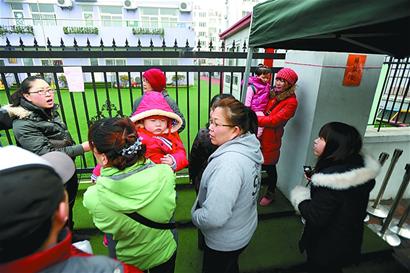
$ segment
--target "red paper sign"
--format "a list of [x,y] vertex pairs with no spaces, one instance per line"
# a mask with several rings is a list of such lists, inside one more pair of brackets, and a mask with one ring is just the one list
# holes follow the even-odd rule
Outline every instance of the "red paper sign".
[[348,57],[344,76],[343,83],[344,86],[359,86],[361,81],[365,62],[367,55],[349,54]]

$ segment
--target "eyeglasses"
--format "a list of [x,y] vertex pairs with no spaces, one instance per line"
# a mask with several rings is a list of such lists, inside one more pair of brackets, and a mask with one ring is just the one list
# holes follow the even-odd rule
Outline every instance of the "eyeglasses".
[[38,94],[42,96],[44,96],[47,94],[45,93],[53,94],[55,91],[53,89],[49,89],[47,90],[42,90],[30,92],[27,93],[32,94]]
[[213,119],[210,119],[209,122],[209,124],[215,127],[235,127],[235,125],[224,124],[220,124],[216,123]]

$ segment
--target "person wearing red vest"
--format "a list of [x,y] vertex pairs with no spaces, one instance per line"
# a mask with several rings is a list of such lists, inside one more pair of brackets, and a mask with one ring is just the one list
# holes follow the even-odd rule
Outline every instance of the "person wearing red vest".
[[264,128],[263,132],[260,138],[261,145],[264,161],[262,169],[267,171],[268,176],[267,181],[268,185],[267,190],[260,202],[260,206],[268,206],[273,201],[277,182],[277,174],[276,165],[279,159],[280,154],[281,140],[284,133],[284,128],[289,119],[293,117],[296,111],[298,103],[295,92],[298,76],[295,71],[289,68],[282,68],[276,75],[275,82],[275,86],[271,92],[270,99],[266,108],[265,112],[257,112],[258,118],[258,126]]

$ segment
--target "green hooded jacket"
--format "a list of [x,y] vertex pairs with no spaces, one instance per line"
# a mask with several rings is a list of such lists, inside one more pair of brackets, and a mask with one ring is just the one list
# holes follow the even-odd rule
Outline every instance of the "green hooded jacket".
[[176,243],[170,230],[163,230],[151,228],[143,225],[123,213],[137,212],[150,220],[160,223],[169,223],[174,213],[176,207],[175,174],[168,165],[160,164],[156,165],[147,159],[146,164],[138,163],[121,171],[112,167],[102,168],[101,175],[97,180],[95,185],[88,188],[84,195],[83,204],[89,211],[97,228],[106,233],[112,234],[117,243],[116,248],[116,255],[119,260],[145,270],[161,264],[169,260],[176,250]]

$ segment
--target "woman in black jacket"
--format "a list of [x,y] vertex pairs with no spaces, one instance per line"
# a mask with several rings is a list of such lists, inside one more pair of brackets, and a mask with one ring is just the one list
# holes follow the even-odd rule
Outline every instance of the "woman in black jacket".
[[[76,156],[81,155],[90,150],[88,141],[76,145],[65,123],[61,120],[57,110],[58,108],[54,101],[54,91],[44,79],[38,76],[29,76],[21,82],[19,89],[11,95],[11,104],[5,108],[13,121],[12,125],[14,134],[19,146],[38,155],[42,155],[52,151],[60,151],[65,153],[74,160]],[[72,178],[65,184],[69,198],[69,206],[70,212],[68,222],[70,229],[74,227],[72,212],[78,188],[78,181],[77,176],[75,173]]]
[[363,221],[366,215],[366,210],[369,199],[369,194],[375,184],[375,178],[379,172],[380,166],[376,160],[361,154],[362,140],[358,131],[352,126],[338,122],[330,122],[323,126],[319,132],[319,136],[314,142],[313,150],[318,159],[311,178],[306,177],[310,182],[310,189],[299,185],[291,191],[291,202],[306,221],[304,231],[299,246],[301,251],[306,251],[308,268],[309,272],[342,272],[342,267],[359,261],[363,236]]

